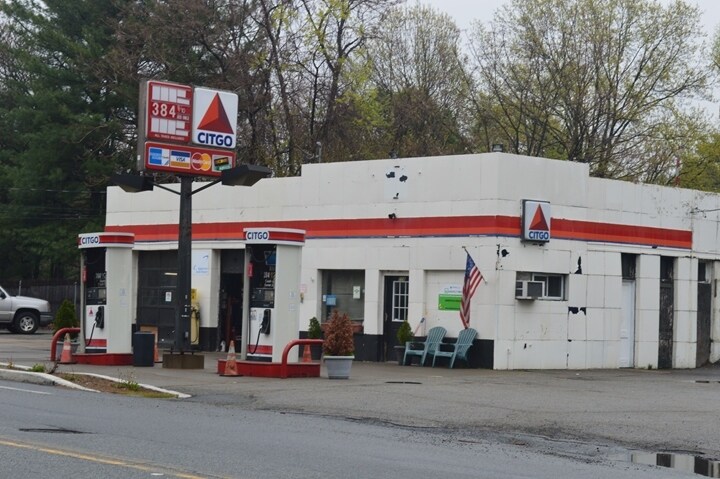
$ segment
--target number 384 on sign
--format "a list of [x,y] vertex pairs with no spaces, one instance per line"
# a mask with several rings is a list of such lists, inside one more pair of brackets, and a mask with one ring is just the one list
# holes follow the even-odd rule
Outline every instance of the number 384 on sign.
[[151,115],[154,117],[166,118],[178,120],[190,120],[190,111],[189,107],[172,103],[163,103],[165,102],[151,101],[150,107]]

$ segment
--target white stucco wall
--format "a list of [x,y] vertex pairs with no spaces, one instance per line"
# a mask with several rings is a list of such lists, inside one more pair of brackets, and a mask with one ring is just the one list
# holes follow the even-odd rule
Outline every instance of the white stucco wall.
[[[437,292],[447,284],[462,284],[466,247],[486,279],[472,299],[472,326],[479,330],[479,338],[494,340],[494,367],[498,369],[539,368],[619,368],[622,303],[621,253],[637,254],[634,364],[638,367],[658,367],[659,256],[677,257],[674,300],[675,320],[673,359],[675,367],[694,367],[696,345],[697,259],[719,259],[718,238],[720,196],[688,190],[591,178],[587,165],[498,153],[487,154],[304,165],[301,177],[264,179],[251,188],[215,186],[195,195],[193,202],[194,225],[243,225],[253,223],[304,228],[301,223],[319,220],[364,220],[365,234],[335,229],[330,238],[321,233],[324,226],[314,223],[303,248],[300,281],[305,291],[299,310],[300,329],[305,329],[308,318],[321,315],[321,271],[327,269],[365,270],[364,334],[382,335],[383,275],[401,273],[410,276],[409,315],[413,328],[425,317],[422,332],[438,324],[446,327],[451,338],[462,328],[457,312],[438,311]],[[550,201],[553,220],[658,228],[693,232],[689,248],[579,238],[563,239],[556,237],[544,245],[522,243],[516,234],[502,230],[495,218],[520,217],[523,199]],[[179,198],[162,190],[132,195],[113,187],[108,189],[107,228],[153,231],[153,225],[177,225]],[[217,319],[220,248],[242,248],[242,238],[196,239],[194,248],[212,251],[210,273],[192,280],[200,295],[203,327],[213,328]],[[527,301],[514,299],[517,271],[567,274],[565,301]],[[466,217],[487,217],[491,228],[469,232],[464,226],[445,225],[436,233],[404,228],[404,220]],[[136,250],[175,248],[174,239],[167,237],[144,240],[136,235]],[[719,302],[713,299],[713,338],[720,341]],[[717,342],[713,343],[712,358],[720,357]],[[498,246],[510,253],[505,258],[497,255]],[[585,312],[569,313],[568,307],[585,308]],[[574,274],[581,259],[582,274]]]

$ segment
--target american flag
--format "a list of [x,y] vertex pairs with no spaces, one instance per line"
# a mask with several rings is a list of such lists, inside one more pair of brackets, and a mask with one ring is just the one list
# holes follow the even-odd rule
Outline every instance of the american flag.
[[463,324],[464,328],[468,329],[470,322],[470,305],[472,297],[483,278],[482,274],[471,257],[467,252],[467,257],[465,273],[462,294],[460,312],[460,318]]

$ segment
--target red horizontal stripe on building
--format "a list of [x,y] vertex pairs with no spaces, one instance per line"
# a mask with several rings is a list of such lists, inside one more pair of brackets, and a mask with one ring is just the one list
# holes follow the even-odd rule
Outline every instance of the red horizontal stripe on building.
[[[460,236],[498,236],[519,237],[521,233],[521,218],[512,216],[454,216],[454,217],[388,218],[370,218],[274,221],[238,223],[234,222],[193,224],[193,240],[243,240],[244,228],[280,228],[301,229],[306,231],[306,239],[341,238],[435,237]],[[692,245],[692,231],[642,226],[605,223],[554,218],[551,222],[551,234],[554,239],[592,241],[690,249]],[[107,232],[133,232],[137,242],[176,241],[178,237],[178,225],[131,225],[121,226],[111,225],[106,227]]]
[[692,245],[692,231],[629,225],[623,225],[561,219],[552,219],[552,238],[604,242],[638,244],[653,246],[672,247],[690,249]]
[[121,235],[114,235],[105,233],[100,238],[101,244],[133,244],[135,240],[133,236]]

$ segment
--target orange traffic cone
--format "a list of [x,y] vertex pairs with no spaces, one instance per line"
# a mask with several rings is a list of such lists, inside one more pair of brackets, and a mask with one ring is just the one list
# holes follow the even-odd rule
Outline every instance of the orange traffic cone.
[[75,362],[72,357],[72,352],[69,334],[67,332],[65,335],[60,361],[60,364],[74,364]]
[[225,365],[224,374],[223,372],[222,376],[239,376],[237,366],[236,351],[235,353],[234,341],[231,340]]
[[307,344],[303,346],[304,348],[302,360],[302,362],[312,362],[311,351],[311,346]]

